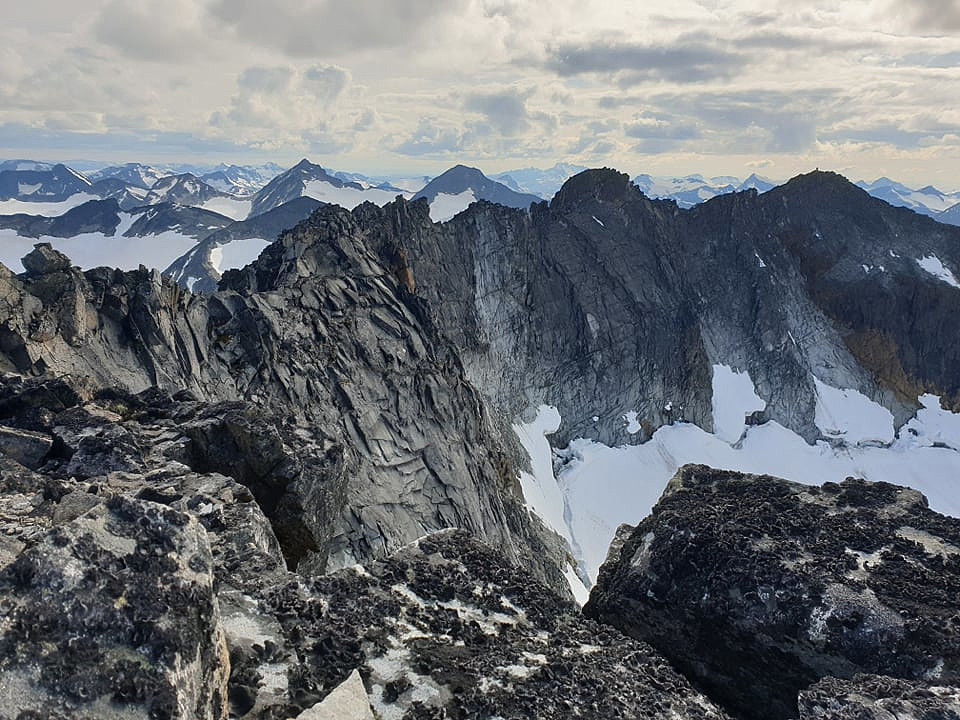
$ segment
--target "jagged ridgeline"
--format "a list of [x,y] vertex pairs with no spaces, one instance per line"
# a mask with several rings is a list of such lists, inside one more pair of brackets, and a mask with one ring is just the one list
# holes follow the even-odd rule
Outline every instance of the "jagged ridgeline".
[[[559,409],[558,447],[582,437],[612,445],[649,439],[657,428],[684,419],[713,430],[713,368],[721,363],[747,371],[767,406],[751,422],[775,421],[810,441],[817,439],[816,382],[854,390],[888,409],[899,426],[915,413],[920,392],[936,393],[952,409],[960,403],[960,346],[953,323],[960,312],[960,231],[876,200],[832,173],[811,173],[761,195],[747,190],[683,211],[672,201],[650,201],[620,172],[596,169],[571,178],[553,200],[519,210],[480,201],[444,224],[432,223],[427,200],[321,207],[263,251],[256,263],[225,273],[215,293],[191,294],[157,271],[76,270],[66,256],[42,244],[25,258],[23,275],[0,267],[0,491],[0,598],[9,611],[0,624],[0,717],[12,707],[57,717],[290,717],[319,703],[356,670],[380,717],[726,717],[643,641],[685,634],[605,616],[633,596],[632,580],[603,588],[602,626],[582,618],[569,598],[578,581],[570,547],[525,506],[517,472],[530,463],[510,425],[544,404]],[[815,680],[873,666],[835,664],[777,687],[778,713],[803,689],[805,713],[817,718],[833,685]],[[871,679],[870,692],[903,696],[925,692],[911,668],[896,687]],[[943,563],[956,563],[954,536],[939,528]],[[716,693],[738,716],[763,714]],[[624,434],[624,408],[634,408],[637,430]],[[941,652],[953,683],[957,653]],[[937,657],[914,665],[931,672]]]

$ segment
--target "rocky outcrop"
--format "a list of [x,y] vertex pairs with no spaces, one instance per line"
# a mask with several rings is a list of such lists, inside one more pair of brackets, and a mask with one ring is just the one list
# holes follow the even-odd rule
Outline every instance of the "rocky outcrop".
[[927,683],[902,680],[883,676],[859,675],[849,680],[826,678],[800,694],[799,711],[801,720],[895,720],[909,718],[913,720],[960,720],[960,688],[932,686]]
[[99,504],[70,522],[59,524],[0,571],[0,600],[5,612],[0,624],[0,714],[8,717],[93,718],[191,717],[213,720],[226,718],[228,669],[226,643],[215,598],[211,551],[203,528],[189,515],[146,501],[118,496]]
[[[329,206],[284,236],[244,271],[227,273],[220,292],[207,296],[192,296],[155,271],[118,272],[101,268],[82,273],[70,268],[46,268],[44,275],[0,276],[0,368],[20,373],[88,377],[93,385],[137,392],[155,386],[212,403],[245,402],[251,405],[202,422],[228,422],[238,448],[217,448],[214,457],[259,459],[259,464],[219,469],[249,484],[273,520],[291,563],[309,560],[315,571],[385,554],[429,532],[448,527],[467,527],[516,562],[524,562],[557,590],[567,587],[560,570],[568,560],[562,541],[528,515],[515,488],[515,471],[496,441],[479,395],[467,382],[457,355],[431,323],[429,310],[385,259],[369,248],[357,221],[345,210]],[[98,458],[95,438],[86,439],[74,468]],[[258,420],[276,423],[258,439]],[[191,430],[198,442],[204,430]]]
[[385,559],[310,580],[295,578],[271,590],[261,604],[261,613],[275,617],[282,629],[272,654],[282,657],[291,646],[309,650],[288,673],[298,703],[309,707],[358,668],[378,717],[404,718],[439,717],[493,718],[506,717],[568,718],[572,717],[719,718],[726,717],[646,645],[624,638],[619,632],[582,618],[575,608],[518,568],[504,564],[498,556],[462,531],[450,530],[429,536]]
[[949,685],[960,681],[960,619],[956,602],[960,588],[960,521],[931,512],[920,492],[892,485],[854,480],[813,488],[773,478],[720,471],[701,466],[686,466],[680,470],[649,517],[638,525],[604,565],[584,612],[652,644],[731,712],[743,718],[797,717],[796,694],[825,676],[849,678],[860,672]]
[[[428,536],[385,557],[317,577],[288,571],[281,547],[283,513],[259,503],[264,466],[283,465],[269,449],[284,433],[274,434],[267,418],[260,417],[261,438],[250,436],[241,403],[212,404],[151,389],[135,395],[114,389],[67,392],[68,381],[5,379],[0,407],[35,408],[32,414],[18,412],[37,434],[49,433],[55,444],[36,471],[0,456],[0,602],[9,611],[0,622],[0,717],[103,718],[163,717],[311,718],[372,704],[381,717],[519,717],[566,718],[574,716],[725,718],[648,646],[583,618],[572,603],[463,530],[448,530]],[[70,466],[92,437],[98,452],[96,463]],[[305,571],[323,563],[307,559],[298,564]]]

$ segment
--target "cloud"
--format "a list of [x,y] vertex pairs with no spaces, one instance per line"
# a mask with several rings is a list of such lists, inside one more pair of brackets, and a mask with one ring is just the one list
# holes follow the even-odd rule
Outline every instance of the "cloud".
[[209,9],[213,17],[246,41],[277,50],[294,57],[320,57],[373,49],[401,47],[417,40],[439,19],[458,14],[467,0],[407,0],[403,3],[378,0],[276,0],[266,3],[261,0],[215,0]]
[[463,104],[464,110],[481,114],[496,131],[505,136],[516,136],[530,129],[531,125],[531,120],[526,107],[526,101],[533,91],[522,91],[515,89],[508,89],[503,91],[488,93],[476,93],[468,95]]
[[346,89],[350,81],[349,73],[342,68],[328,65],[316,65],[301,69],[291,66],[247,67],[237,77],[237,93],[231,97],[229,106],[211,114],[210,124],[219,128],[251,128],[264,129],[275,127],[280,129],[306,132],[326,121],[329,111]]
[[897,2],[891,5],[898,14],[906,14],[912,27],[917,30],[943,35],[960,30],[960,5],[954,0],[912,0],[908,3]]
[[242,71],[238,77],[237,84],[242,91],[249,91],[267,94],[276,94],[290,89],[295,76],[293,68],[286,66],[282,67],[250,67]]
[[329,106],[344,92],[350,81],[349,73],[342,68],[330,65],[315,65],[306,69],[302,77],[302,85],[304,90],[311,93],[315,97],[325,106]]
[[440,125],[435,120],[428,118],[421,118],[415,130],[407,137],[389,148],[398,154],[412,156],[437,155],[445,155],[456,152],[462,149],[464,140],[462,131],[454,127]]
[[634,121],[626,126],[625,133],[628,137],[639,139],[684,140],[696,138],[700,136],[699,128],[692,122],[686,121],[670,116],[659,116],[646,113],[636,116]]
[[126,56],[141,60],[172,63],[180,63],[187,57],[198,56],[209,40],[202,30],[201,4],[190,0],[139,0],[133,3],[122,0],[112,0],[101,11],[93,26],[93,33],[96,40],[118,50]]
[[619,85],[628,86],[651,80],[664,80],[680,83],[696,82],[730,77],[742,68],[747,60],[743,55],[717,47],[703,40],[691,39],[668,44],[652,45],[639,43],[596,41],[585,44],[562,43],[549,49],[547,68],[561,76],[572,76],[591,73],[616,76]]

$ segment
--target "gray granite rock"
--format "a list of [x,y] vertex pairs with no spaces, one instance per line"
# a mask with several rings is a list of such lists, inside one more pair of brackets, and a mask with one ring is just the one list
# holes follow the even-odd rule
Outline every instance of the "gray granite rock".
[[53,248],[50,243],[37,243],[32,251],[22,259],[24,267],[29,274],[42,275],[68,270],[71,266],[71,262],[68,256]]
[[[562,540],[526,513],[516,482],[516,472],[497,439],[478,392],[468,384],[456,352],[433,325],[424,302],[412,294],[393,258],[370,248],[354,216],[338,207],[326,207],[284,236],[243,272],[227,273],[219,293],[194,297],[153,271],[70,270],[55,276],[0,276],[0,310],[9,315],[0,366],[22,373],[85,377],[96,387],[120,387],[133,395],[155,386],[209,403],[241,403],[201,417],[181,417],[191,442],[183,461],[199,469],[225,473],[249,485],[276,528],[291,564],[306,563],[313,572],[383,555],[428,532],[452,526],[470,528],[516,562],[524,562],[559,592],[567,587],[561,571],[569,556]],[[69,463],[63,471],[78,478],[148,469],[133,437],[124,439],[124,424],[108,424],[79,438],[67,421],[52,430]],[[214,427],[221,444],[209,447],[208,427]],[[82,406],[65,419],[84,414]]]

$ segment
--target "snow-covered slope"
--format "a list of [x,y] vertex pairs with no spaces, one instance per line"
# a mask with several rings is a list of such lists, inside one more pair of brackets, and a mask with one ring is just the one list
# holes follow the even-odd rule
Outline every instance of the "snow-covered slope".
[[197,239],[174,230],[137,237],[124,236],[138,219],[138,215],[121,212],[121,222],[112,236],[101,232],[79,234],[68,238],[42,236],[38,238],[23,238],[10,229],[0,230],[0,261],[15,272],[24,271],[20,259],[31,251],[35,243],[48,242],[55,248],[67,254],[75,264],[83,269],[104,266],[132,270],[142,264],[150,268],[164,269],[175,258],[197,244]]
[[62,164],[58,164],[47,170],[0,170],[0,200],[16,199],[31,202],[61,202],[78,193],[90,191],[91,182],[80,173]]
[[260,166],[242,166],[223,164],[212,171],[201,175],[200,179],[216,189],[222,192],[234,195],[249,196],[257,192],[272,179],[283,172],[283,168],[273,163],[268,163]]
[[633,182],[646,195],[651,198],[675,200],[680,207],[689,208],[719,195],[751,189],[755,189],[762,193],[776,187],[776,183],[752,173],[744,182],[733,176],[722,176],[706,178],[698,174],[680,177],[662,176],[654,176],[647,174],[642,174],[633,178]]
[[89,174],[91,181],[96,181],[109,178],[115,178],[131,185],[145,189],[149,189],[159,180],[173,173],[156,167],[135,162],[106,167]]
[[74,194],[64,200],[56,202],[32,202],[15,199],[0,200],[0,215],[10,215],[20,213],[35,215],[53,216],[62,214],[91,200],[99,199],[99,196],[83,192]]
[[162,178],[153,185],[145,200],[146,204],[174,203],[193,206],[200,206],[209,201],[219,198],[223,198],[226,196],[190,173],[179,174]]
[[960,201],[957,204],[944,211],[933,216],[937,221],[948,224],[960,226]]
[[[887,410],[852,390],[833,388],[816,379],[818,412],[827,439],[812,444],[775,422],[748,426],[745,419],[764,406],[747,374],[718,364],[713,374],[715,430],[712,434],[694,425],[682,423],[661,427],[646,444],[612,447],[590,440],[576,439],[563,449],[552,449],[548,438],[561,425],[558,411],[543,405],[534,419],[514,424],[514,431],[530,457],[532,472],[520,474],[527,505],[569,542],[580,563],[581,574],[592,583],[619,524],[637,524],[656,503],[670,478],[684,464],[701,463],[719,468],[772,475],[809,484],[841,481],[849,476],[908,485],[925,493],[933,510],[960,517],[960,415],[942,410],[937,396],[921,395],[917,413],[894,437],[893,420]],[[624,420],[624,443],[630,429]]]
[[381,205],[391,201],[399,195],[409,196],[411,194],[392,187],[385,189],[377,187],[369,187],[360,182],[342,180],[329,173],[322,167],[303,159],[300,163],[274,178],[253,197],[251,217],[267,212],[299,197],[309,197],[325,203],[335,204],[351,209],[364,202],[368,201]]

